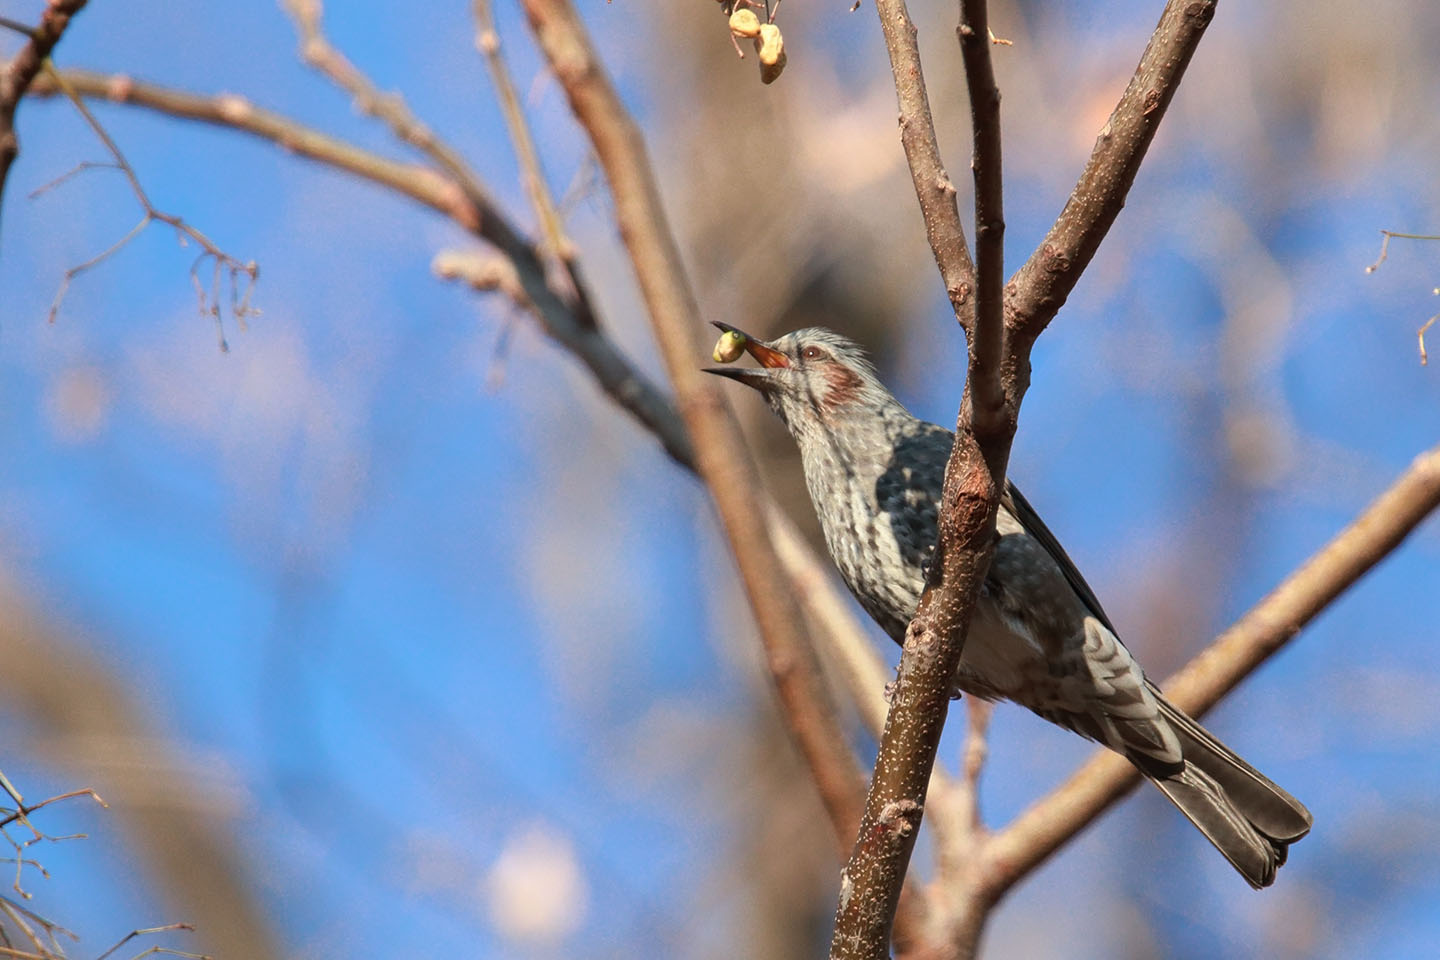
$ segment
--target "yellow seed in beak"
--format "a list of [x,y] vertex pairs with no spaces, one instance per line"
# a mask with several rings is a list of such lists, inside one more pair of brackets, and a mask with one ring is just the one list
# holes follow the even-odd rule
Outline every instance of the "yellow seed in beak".
[[717,341],[712,356],[717,363],[732,363],[742,355],[747,338],[743,334],[733,331],[725,331]]

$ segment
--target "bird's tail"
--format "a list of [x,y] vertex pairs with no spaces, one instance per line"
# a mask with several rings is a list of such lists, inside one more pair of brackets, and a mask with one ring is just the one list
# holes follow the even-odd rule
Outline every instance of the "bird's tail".
[[1314,821],[1309,811],[1291,795],[1248,764],[1186,714],[1152,691],[1181,743],[1184,762],[1178,769],[1157,770],[1149,763],[1140,768],[1255,888],[1263,888],[1273,883],[1277,868],[1285,863],[1289,845],[1305,837]]

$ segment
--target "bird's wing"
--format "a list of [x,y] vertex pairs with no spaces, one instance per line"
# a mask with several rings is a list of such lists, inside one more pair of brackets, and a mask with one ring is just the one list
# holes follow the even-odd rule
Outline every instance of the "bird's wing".
[[1043,546],[1060,568],[1068,582],[1092,614],[1114,634],[1118,634],[1097,598],[1061,545],[1015,485],[1007,480],[1007,488],[1001,502],[1016,518],[1031,536]]

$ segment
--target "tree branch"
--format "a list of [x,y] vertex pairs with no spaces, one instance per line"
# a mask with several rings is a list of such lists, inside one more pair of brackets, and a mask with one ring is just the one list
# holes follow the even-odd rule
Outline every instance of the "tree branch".
[[1216,0],[1168,0],[1159,22],[1124,93],[1098,137],[1090,157],[1063,210],[1041,244],[1011,279],[1013,291],[1007,304],[1007,332],[1026,361],[1020,367],[1020,393],[1028,384],[1028,348],[1061,308],[1124,205],[1128,191],[1185,70],[1216,9]]
[[[82,96],[148,108],[175,117],[235,129],[274,143],[290,152],[375,183],[441,213],[469,233],[491,245],[514,264],[517,276],[545,333],[580,359],[610,398],[657,437],[668,454],[682,466],[693,466],[693,451],[681,418],[661,391],[627,359],[594,322],[591,311],[577,309],[549,286],[540,251],[513,226],[478,181],[466,184],[426,166],[392,160],[306,126],[280,114],[258,107],[242,96],[228,93],[209,97],[132,79],[124,75],[107,75],[81,70],[60,71],[65,82]],[[29,91],[34,96],[52,96],[60,91],[42,76]]]
[[[955,443],[946,469],[936,549],[918,609],[907,630],[897,684],[877,758],[859,834],[843,874],[829,956],[873,960],[888,956],[893,920],[927,799],[927,792],[968,627],[993,550],[995,519],[1016,421],[1007,412],[1000,376],[1003,343],[1003,218],[999,98],[990,58],[985,0],[962,0],[961,40],[972,107],[976,198],[978,281],[970,317],[962,319],[970,346],[967,382],[958,417]],[[905,17],[901,30],[881,11],[902,109],[917,83],[922,106],[925,95],[917,56],[906,70],[898,65],[892,35],[914,44],[914,28]],[[928,233],[940,219],[937,205],[927,208],[927,164],[940,162],[907,144],[907,153]],[[918,146],[934,145],[934,132],[925,107],[923,131],[902,123],[902,140],[911,137]],[[956,268],[936,251],[937,263],[960,315],[948,274]],[[892,5],[903,18],[904,4],[897,0]],[[947,206],[954,207],[952,186]]]
[[[1418,457],[1401,477],[1348,526],[1164,685],[1168,698],[1186,712],[1199,718],[1298,633],[1304,626],[1399,545],[1422,522],[1440,506],[1440,446]],[[1139,781],[1135,770],[1126,760],[1103,750],[1061,786],[1032,806],[994,836],[987,854],[986,883],[991,896],[998,898],[1112,805]]]
[[610,185],[618,224],[695,448],[698,471],[711,493],[747,590],[786,718],[809,764],[840,843],[845,843],[858,821],[860,773],[819,677],[818,668],[767,531],[758,477],[732,414],[716,387],[704,379],[695,359],[705,351],[698,337],[704,325],[663,208],[642,135],[617,95],[572,4],[565,0],[524,0],[523,5],[540,47],[565,92],[572,111],[589,138]]
[[920,58],[916,30],[904,0],[875,0],[895,81],[899,113],[900,139],[909,164],[928,239],[957,320],[969,331],[975,311],[973,299],[974,270],[958,210],[955,186],[946,171],[939,150]]
[[472,11],[476,24],[476,47],[486,60],[491,78],[522,173],[523,185],[534,207],[543,240],[548,251],[573,269],[575,257],[574,245],[565,233],[564,224],[547,183],[533,137],[503,53],[494,17],[492,0],[472,0]]
[[[959,32],[972,111],[978,271],[973,320],[960,314],[952,279],[956,257],[934,238],[957,221],[930,191],[939,162],[924,94],[913,27],[900,0],[877,0],[902,110],[901,134],[940,272],[969,336],[969,367],[952,454],[947,467],[939,519],[939,536],[925,591],[906,636],[899,681],[877,762],[860,834],[844,875],[831,957],[883,958],[887,955],[891,918],[923,810],[926,782],[947,710],[947,696],[977,595],[993,549],[995,515],[1021,402],[1029,382],[1029,355],[1033,342],[1059,309],[1114,220],[1187,63],[1214,10],[1214,0],[1170,0],[1135,75],[1104,130],[1069,202],[1042,244],[1002,292],[1003,218],[1001,199],[999,101],[990,60],[988,21],[984,0],[962,0]],[[965,916],[966,942],[954,945],[960,954],[974,949],[986,905],[974,897]]]
[[29,40],[0,72],[0,201],[2,201],[9,170],[19,151],[18,137],[14,128],[15,115],[20,101],[39,74],[54,48],[63,36],[71,18],[86,5],[87,0],[51,0],[42,15],[40,26],[28,32]]
[[[975,184],[975,218],[977,266],[977,321],[970,335],[971,365],[966,387],[974,410],[971,418],[988,456],[987,438],[1001,438],[1006,430],[1005,394],[1001,380],[1001,363],[1004,335],[1003,321],[1004,297],[1004,236],[1000,94],[994,77],[986,0],[961,0],[958,31],[971,107],[974,151],[971,165]],[[992,473],[997,470],[1003,487],[1004,462],[991,462]],[[1009,440],[1002,440],[1004,455],[1008,458]],[[1014,424],[1009,424],[1008,433],[1013,436]]]

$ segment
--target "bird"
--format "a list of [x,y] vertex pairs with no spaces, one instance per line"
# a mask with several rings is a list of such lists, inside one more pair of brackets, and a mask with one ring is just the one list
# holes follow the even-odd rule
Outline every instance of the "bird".
[[[1314,821],[1309,810],[1164,697],[1120,640],[1117,630],[1077,568],[1018,488],[1008,480],[997,511],[994,553],[971,622],[952,692],[1015,702],[1051,722],[1122,754],[1180,810],[1256,890],[1271,885],[1291,846],[1308,833]],[[721,322],[714,324],[725,332],[715,359],[736,359],[740,344],[760,367],[722,366],[704,370],[754,388],[781,419],[798,446],[806,483],[830,555],[857,602],[895,642],[902,643],[926,582],[927,567],[935,549],[944,472],[955,439],[951,431],[913,416],[881,381],[860,345],[821,326],[797,330],[767,342]]]

